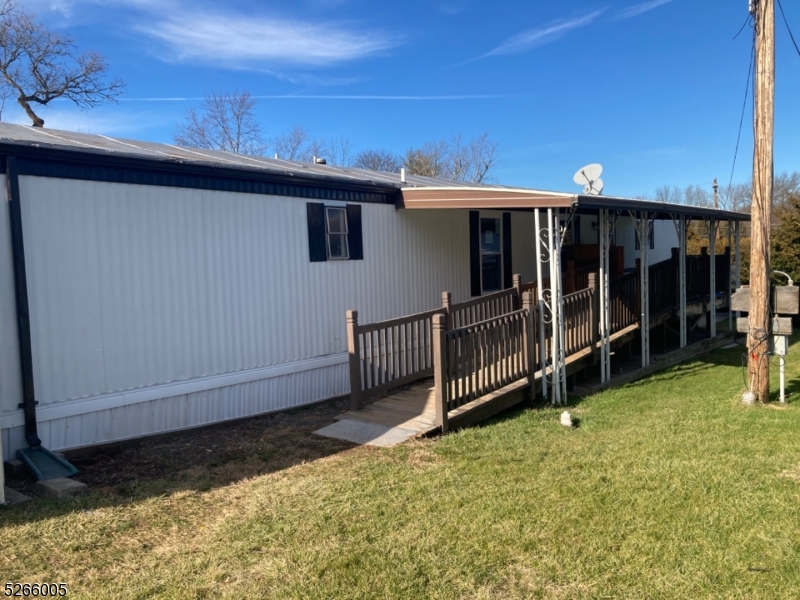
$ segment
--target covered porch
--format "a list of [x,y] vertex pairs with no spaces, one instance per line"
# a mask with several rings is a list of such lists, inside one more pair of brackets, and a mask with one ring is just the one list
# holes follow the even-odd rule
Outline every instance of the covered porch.
[[[405,189],[397,206],[406,210],[439,209],[533,211],[536,273],[532,282],[514,275],[510,287],[454,304],[449,292],[443,292],[441,305],[426,312],[370,324],[359,323],[357,310],[347,312],[348,347],[351,389],[351,410],[339,416],[340,421],[368,423],[379,428],[403,430],[405,437],[443,432],[479,422],[528,398],[542,397],[555,406],[566,405],[569,394],[587,393],[644,376],[655,370],[728,343],[734,329],[730,310],[720,326],[717,312],[729,308],[731,291],[740,284],[740,224],[748,215],[701,208],[615,198],[507,190]],[[617,225],[624,216],[634,226],[638,255],[634,268],[625,269],[614,241]],[[655,222],[672,224],[678,241],[666,260],[651,264],[649,255]],[[567,258],[566,243],[580,218],[597,232],[596,263],[591,260],[592,249]],[[708,237],[708,251],[694,257],[686,254],[687,229],[692,220],[704,221]],[[718,255],[717,247],[725,245],[726,251]],[[719,235],[723,224],[727,240]]]

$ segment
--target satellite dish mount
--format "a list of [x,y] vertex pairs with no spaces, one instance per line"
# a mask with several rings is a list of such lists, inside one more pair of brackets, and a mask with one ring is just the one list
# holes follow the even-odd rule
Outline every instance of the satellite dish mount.
[[595,163],[584,166],[575,173],[573,180],[578,185],[584,186],[584,194],[589,195],[599,195],[603,193],[604,184],[600,176],[603,170],[601,165]]

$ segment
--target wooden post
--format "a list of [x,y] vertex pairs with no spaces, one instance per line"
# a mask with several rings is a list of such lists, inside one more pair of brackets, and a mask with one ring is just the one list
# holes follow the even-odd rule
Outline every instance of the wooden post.
[[537,342],[535,333],[536,319],[534,315],[534,295],[530,292],[524,292],[522,299],[522,308],[528,311],[526,325],[526,330],[527,354],[529,375],[528,380],[531,401],[536,398],[535,379],[535,374],[537,370],[536,347]]
[[750,301],[748,347],[749,352],[748,369],[748,384],[756,400],[764,403],[769,400],[769,370],[768,343],[770,327],[769,301],[770,285],[770,231],[773,171],[774,90],[775,82],[775,37],[774,0],[759,0],[753,7],[753,21],[756,34],[754,95],[754,140],[751,217],[752,221],[750,264]]
[[520,274],[514,274],[512,278],[512,285],[516,292],[515,305],[516,311],[522,307],[522,294],[521,290],[522,282],[522,278]]
[[445,310],[445,313],[447,317],[447,329],[450,329],[452,325],[452,320],[450,316],[451,309],[452,305],[452,295],[450,291],[442,292],[442,306]]
[[440,426],[443,434],[448,433],[448,404],[446,387],[447,383],[446,372],[447,365],[446,346],[446,316],[438,314],[433,316],[433,351],[434,373],[435,423]]
[[351,396],[351,410],[361,410],[362,383],[361,378],[361,368],[360,346],[358,332],[358,311],[349,309],[346,313],[349,369]]

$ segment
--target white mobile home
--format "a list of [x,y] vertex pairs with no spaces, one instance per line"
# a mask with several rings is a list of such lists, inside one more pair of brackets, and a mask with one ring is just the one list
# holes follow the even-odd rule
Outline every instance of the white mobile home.
[[[182,429],[284,409],[349,393],[345,311],[356,307],[365,323],[436,307],[445,289],[457,300],[511,286],[512,273],[535,280],[534,206],[574,206],[578,196],[453,182],[313,164],[250,157],[150,143],[0,124],[0,156],[6,207],[0,213],[0,429],[5,457],[38,438],[49,449],[67,449]],[[587,212],[573,229],[575,246],[596,244],[596,206],[586,200]],[[656,224],[651,263],[677,245],[674,227]],[[620,269],[634,267],[636,255],[633,238],[620,225]]]

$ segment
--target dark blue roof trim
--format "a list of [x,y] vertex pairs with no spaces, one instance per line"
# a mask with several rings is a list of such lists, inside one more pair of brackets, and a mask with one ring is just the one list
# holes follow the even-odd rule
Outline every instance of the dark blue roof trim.
[[364,203],[394,204],[398,189],[373,186],[354,185],[340,181],[304,181],[298,177],[286,177],[274,174],[263,174],[240,170],[208,167],[193,164],[175,163],[166,164],[162,161],[144,161],[75,153],[59,156],[58,151],[19,152],[20,148],[14,148],[14,152],[5,151],[5,155],[17,155],[19,174],[22,175],[158,186],[293,197],[306,199],[331,200]]

